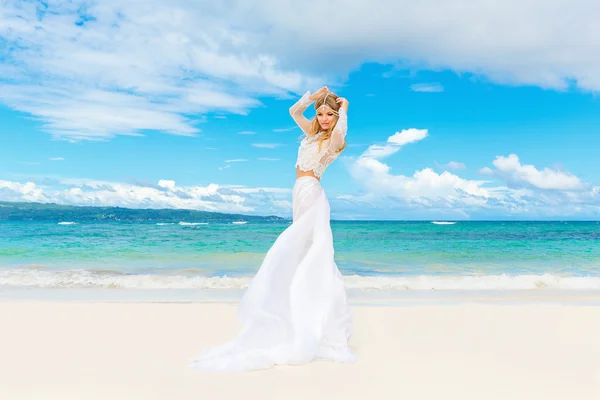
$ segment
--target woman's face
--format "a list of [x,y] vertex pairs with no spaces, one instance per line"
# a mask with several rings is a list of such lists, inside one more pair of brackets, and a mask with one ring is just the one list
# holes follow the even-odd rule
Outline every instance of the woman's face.
[[320,126],[322,130],[326,130],[334,123],[335,119],[335,115],[332,110],[326,107],[319,109],[316,116],[316,117]]

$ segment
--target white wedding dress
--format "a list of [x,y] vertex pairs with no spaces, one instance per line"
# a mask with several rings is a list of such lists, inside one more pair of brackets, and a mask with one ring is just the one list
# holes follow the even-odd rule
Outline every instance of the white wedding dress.
[[[355,357],[347,343],[353,332],[353,325],[342,277],[334,260],[334,250],[330,219],[330,207],[324,191],[318,180],[310,176],[302,176],[296,180],[293,190],[293,223],[282,232],[266,255],[262,264],[241,300],[237,314],[243,328],[236,338],[228,343],[204,350],[189,366],[196,369],[215,371],[242,371],[268,368],[274,365],[307,363],[314,359],[322,359],[343,362],[355,362]],[[305,138],[300,146],[297,165],[304,170],[309,167],[317,176],[321,176],[325,169],[337,156],[336,149],[344,143],[347,123],[346,113],[340,108],[339,117],[329,142],[321,151],[314,141],[315,137]],[[311,102],[307,92],[289,111],[304,131],[308,125],[302,114]]]

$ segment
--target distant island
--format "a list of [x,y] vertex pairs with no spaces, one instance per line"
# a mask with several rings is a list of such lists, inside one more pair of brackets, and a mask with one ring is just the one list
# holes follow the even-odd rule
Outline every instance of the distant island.
[[278,222],[287,220],[277,216],[256,216],[240,214],[232,214],[182,209],[137,209],[118,207],[106,207],[59,205],[52,203],[17,202],[8,202],[0,201],[0,221],[46,221],[131,221],[180,222],[226,222],[235,221],[264,222]]

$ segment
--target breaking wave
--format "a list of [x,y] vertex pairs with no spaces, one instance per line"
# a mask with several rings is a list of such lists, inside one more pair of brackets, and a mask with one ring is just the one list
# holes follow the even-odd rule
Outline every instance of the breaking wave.
[[[132,274],[109,270],[50,270],[38,268],[0,269],[0,287],[59,288],[102,288],[125,289],[246,289],[253,276],[205,276],[173,271],[168,274]],[[432,275],[410,276],[371,276],[349,275],[344,276],[346,289],[391,291],[414,290],[540,290],[549,289],[572,290],[600,290],[600,277],[570,276],[561,276],[552,274],[532,275],[514,275],[501,274],[497,275],[461,276],[440,276]]]

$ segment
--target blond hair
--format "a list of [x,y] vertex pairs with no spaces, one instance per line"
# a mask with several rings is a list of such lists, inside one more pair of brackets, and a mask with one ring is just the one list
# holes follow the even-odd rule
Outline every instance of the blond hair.
[[[336,126],[339,119],[339,114],[340,104],[336,102],[338,96],[332,92],[328,92],[328,93],[324,95],[315,102],[315,108],[318,114],[318,109],[324,105],[332,110],[336,117],[335,118],[333,124],[330,125],[327,130],[325,130],[317,140],[319,144],[319,151],[323,142],[330,139],[332,133]],[[316,115],[312,121],[309,137],[315,136],[317,134],[322,130]],[[339,152],[344,151],[346,144],[344,143],[343,147],[337,150]]]

